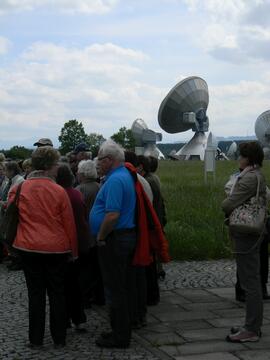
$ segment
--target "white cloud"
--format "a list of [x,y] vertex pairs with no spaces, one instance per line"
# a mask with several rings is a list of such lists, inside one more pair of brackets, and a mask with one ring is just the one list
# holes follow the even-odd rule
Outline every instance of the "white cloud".
[[32,134],[36,137],[42,136],[57,137],[65,121],[75,118],[83,122],[86,132],[98,132],[108,137],[118,130],[122,126],[129,127],[134,119],[140,116],[152,120],[158,106],[161,92],[158,88],[148,85],[143,79],[141,65],[149,59],[146,54],[136,50],[122,47],[112,44],[94,44],[81,49],[77,48],[68,48],[51,43],[37,42],[24,51],[10,67],[0,70],[0,101],[1,137],[9,133],[9,139],[15,138],[16,134],[11,131],[11,126],[20,130],[22,140]]
[[4,55],[4,54],[8,53],[9,50],[11,46],[11,43],[7,38],[0,36],[0,55]]
[[227,85],[209,86],[210,100],[210,106],[209,110],[210,126],[218,136],[231,135],[240,135],[245,136],[254,134],[254,126],[256,118],[264,111],[269,108],[270,86],[266,78],[264,81],[240,81],[234,84]]
[[197,34],[197,43],[204,47],[210,54],[219,59],[236,63],[239,62],[257,61],[270,62],[270,24],[267,17],[270,9],[270,4],[268,0],[203,0],[183,0],[187,5],[194,16],[198,16],[201,29],[201,35]]
[[1,0],[0,5],[0,13],[4,14],[11,11],[27,11],[34,10],[39,8],[43,8],[54,9],[65,12],[74,13],[98,14],[102,14],[112,10],[114,6],[118,3],[118,0],[56,0],[58,1],[52,0]]

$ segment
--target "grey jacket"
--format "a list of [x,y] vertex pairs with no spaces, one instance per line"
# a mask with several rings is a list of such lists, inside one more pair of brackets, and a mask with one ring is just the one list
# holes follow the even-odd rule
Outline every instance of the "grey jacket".
[[240,174],[236,183],[233,191],[222,203],[222,209],[227,216],[229,216],[233,210],[239,206],[244,203],[252,197],[256,195],[258,182],[257,178],[257,174],[260,180],[259,196],[266,202],[266,184],[264,176],[261,172],[259,168],[253,169],[247,172],[242,176]]

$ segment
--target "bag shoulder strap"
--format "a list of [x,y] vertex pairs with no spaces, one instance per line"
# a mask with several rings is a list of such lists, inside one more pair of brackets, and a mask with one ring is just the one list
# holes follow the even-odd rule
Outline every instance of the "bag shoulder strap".
[[257,203],[259,199],[260,182],[260,178],[257,172],[255,170],[255,172],[257,179],[257,185],[256,198]]

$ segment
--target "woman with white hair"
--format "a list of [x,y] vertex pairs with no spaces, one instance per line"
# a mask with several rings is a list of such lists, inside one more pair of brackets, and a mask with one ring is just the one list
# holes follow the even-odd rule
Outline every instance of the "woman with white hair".
[[78,190],[83,194],[84,199],[87,209],[88,214],[91,209],[95,199],[96,195],[99,190],[99,185],[97,181],[97,172],[96,167],[94,161],[90,160],[83,160],[78,164],[77,179],[79,183],[79,185],[75,188]]
[[[80,284],[85,308],[91,307],[91,301],[93,301],[97,304],[104,304],[104,296],[103,285],[97,254],[96,241],[95,237],[91,233],[91,228],[90,231],[90,245],[88,253],[81,256],[81,263]],[[97,171],[95,162],[91,160],[81,160],[78,165],[77,178],[79,185],[75,188],[82,193],[86,207],[88,217],[91,210],[100,187],[99,183],[97,181]]]

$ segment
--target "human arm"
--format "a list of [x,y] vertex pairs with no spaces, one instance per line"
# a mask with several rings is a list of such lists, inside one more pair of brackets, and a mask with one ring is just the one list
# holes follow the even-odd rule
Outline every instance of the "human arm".
[[251,174],[247,174],[241,178],[238,179],[233,191],[222,203],[221,207],[224,212],[227,216],[229,216],[233,210],[239,206],[244,203],[252,197],[255,196],[257,188],[257,178],[255,174],[249,173]]
[[119,212],[108,212],[105,216],[105,217],[101,225],[99,232],[97,236],[97,241],[104,241],[104,240],[113,230],[119,218],[120,214]]

